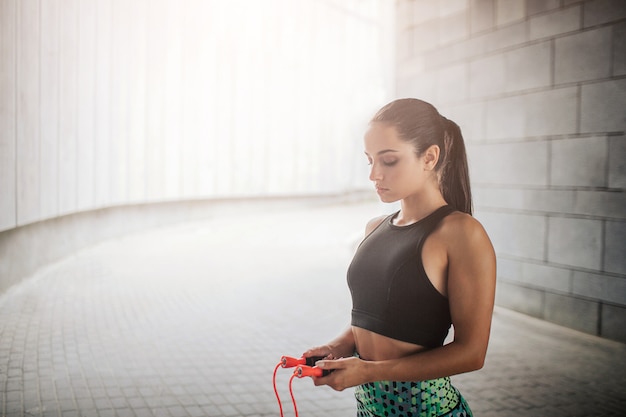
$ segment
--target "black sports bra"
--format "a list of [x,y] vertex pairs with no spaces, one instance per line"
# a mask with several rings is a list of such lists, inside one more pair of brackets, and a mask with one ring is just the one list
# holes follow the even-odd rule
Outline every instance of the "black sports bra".
[[361,242],[348,270],[347,278],[353,301],[352,318],[352,325],[395,339],[427,347],[437,347],[443,344],[451,324],[451,319],[448,300],[434,287],[424,271],[421,254],[424,241],[437,226],[442,219],[455,210],[449,206],[443,206],[416,223],[406,226],[397,226],[392,223],[393,219],[399,212],[389,216]]

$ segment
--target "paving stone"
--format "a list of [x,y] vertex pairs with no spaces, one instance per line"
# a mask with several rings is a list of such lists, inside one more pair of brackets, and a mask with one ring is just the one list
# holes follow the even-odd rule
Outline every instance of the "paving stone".
[[[272,372],[281,355],[298,355],[308,347],[328,341],[348,325],[350,304],[344,273],[354,248],[347,237],[360,233],[368,219],[381,210],[379,205],[319,207],[306,211],[264,213],[192,223],[119,238],[88,248],[26,280],[0,298],[0,417],[29,415],[71,417],[277,416],[278,409],[271,382]],[[485,367],[479,371],[452,377],[453,383],[463,392],[477,416],[535,416],[618,415],[626,406],[626,345],[605,340],[499,308],[494,313],[491,343]],[[292,381],[301,417],[355,415],[353,389],[339,393],[305,379]],[[294,414],[288,390],[290,371],[279,369],[277,384],[286,415]]]

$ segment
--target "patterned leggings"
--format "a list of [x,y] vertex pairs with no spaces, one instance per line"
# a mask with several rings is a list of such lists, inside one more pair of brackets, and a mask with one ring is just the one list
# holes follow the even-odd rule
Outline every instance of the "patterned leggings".
[[412,382],[380,381],[366,384],[356,387],[355,392],[357,403],[357,417],[385,417],[389,416],[406,417],[472,417],[472,413],[467,403],[456,388],[451,385],[449,377],[432,380]]

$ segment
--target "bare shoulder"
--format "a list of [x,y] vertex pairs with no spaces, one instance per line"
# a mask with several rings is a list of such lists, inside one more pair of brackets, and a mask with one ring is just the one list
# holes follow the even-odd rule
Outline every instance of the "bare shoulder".
[[377,217],[376,217],[368,221],[366,228],[365,235],[367,236],[368,235],[381,224],[388,215],[382,215]]
[[483,226],[479,221],[469,214],[457,211],[445,217],[440,224],[439,231],[441,238],[448,243],[449,247],[461,250],[468,250],[487,247],[491,247],[491,242]]

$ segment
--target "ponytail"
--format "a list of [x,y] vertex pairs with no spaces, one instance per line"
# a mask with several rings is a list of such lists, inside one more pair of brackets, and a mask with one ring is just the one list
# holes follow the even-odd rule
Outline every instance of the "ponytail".
[[472,215],[472,204],[471,191],[469,179],[469,172],[466,151],[460,128],[456,123],[442,116],[441,115],[443,135],[443,148],[440,153],[442,160],[438,163],[442,164],[439,171],[439,181],[442,194],[447,203],[457,210]]

